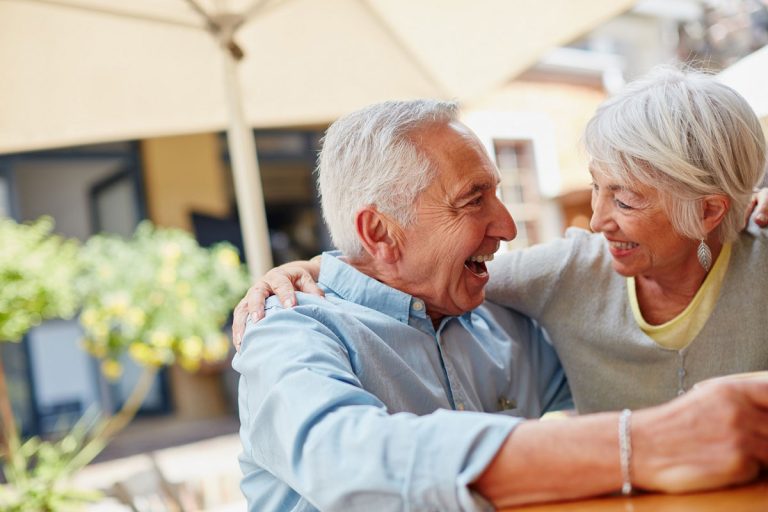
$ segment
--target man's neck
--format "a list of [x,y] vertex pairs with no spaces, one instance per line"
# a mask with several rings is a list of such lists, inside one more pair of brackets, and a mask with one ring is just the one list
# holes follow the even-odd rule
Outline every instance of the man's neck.
[[[360,272],[390,287],[408,294],[412,295],[408,290],[409,287],[397,275],[389,265],[383,264],[379,261],[372,258],[346,258],[346,262],[351,266]],[[431,319],[434,329],[437,330],[441,321],[446,315],[434,312],[427,306],[426,314]]]

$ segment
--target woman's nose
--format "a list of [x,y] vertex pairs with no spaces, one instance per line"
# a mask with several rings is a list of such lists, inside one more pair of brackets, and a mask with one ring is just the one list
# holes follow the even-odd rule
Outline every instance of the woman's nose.
[[592,208],[593,212],[590,221],[590,227],[593,232],[604,232],[610,230],[610,225],[612,222],[609,205],[610,202],[593,192]]

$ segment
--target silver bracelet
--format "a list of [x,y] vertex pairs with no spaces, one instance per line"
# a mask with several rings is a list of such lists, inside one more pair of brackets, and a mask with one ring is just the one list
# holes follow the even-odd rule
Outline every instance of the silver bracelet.
[[622,484],[621,491],[622,495],[627,496],[631,495],[633,490],[631,479],[631,464],[632,454],[631,431],[631,417],[632,411],[628,409],[624,409],[620,414],[619,418],[618,427],[620,462],[622,478]]

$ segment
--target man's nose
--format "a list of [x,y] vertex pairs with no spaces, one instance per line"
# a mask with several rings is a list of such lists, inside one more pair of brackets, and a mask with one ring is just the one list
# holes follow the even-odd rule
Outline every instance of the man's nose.
[[505,205],[497,198],[494,199],[497,206],[494,215],[494,220],[489,231],[489,236],[495,237],[505,241],[511,241],[516,237],[517,233],[516,225],[511,215]]

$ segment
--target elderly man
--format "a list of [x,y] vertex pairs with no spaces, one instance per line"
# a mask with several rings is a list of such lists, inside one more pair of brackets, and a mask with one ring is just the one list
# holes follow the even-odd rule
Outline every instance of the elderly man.
[[243,487],[251,511],[284,510],[471,510],[592,495],[633,488],[678,491],[719,486],[751,479],[768,459],[768,382],[718,382],[662,406],[630,413],[607,413],[549,422],[524,420],[570,403],[564,374],[542,331],[530,319],[483,302],[488,276],[485,265],[502,241],[515,237],[515,224],[494,193],[499,177],[476,137],[457,120],[455,104],[432,101],[380,103],[339,120],[327,132],[318,169],[324,216],[339,252],[324,255],[319,281],[327,300],[299,293],[297,307],[284,310],[274,297],[268,301],[265,319],[249,326],[233,367],[241,373],[240,393]]

